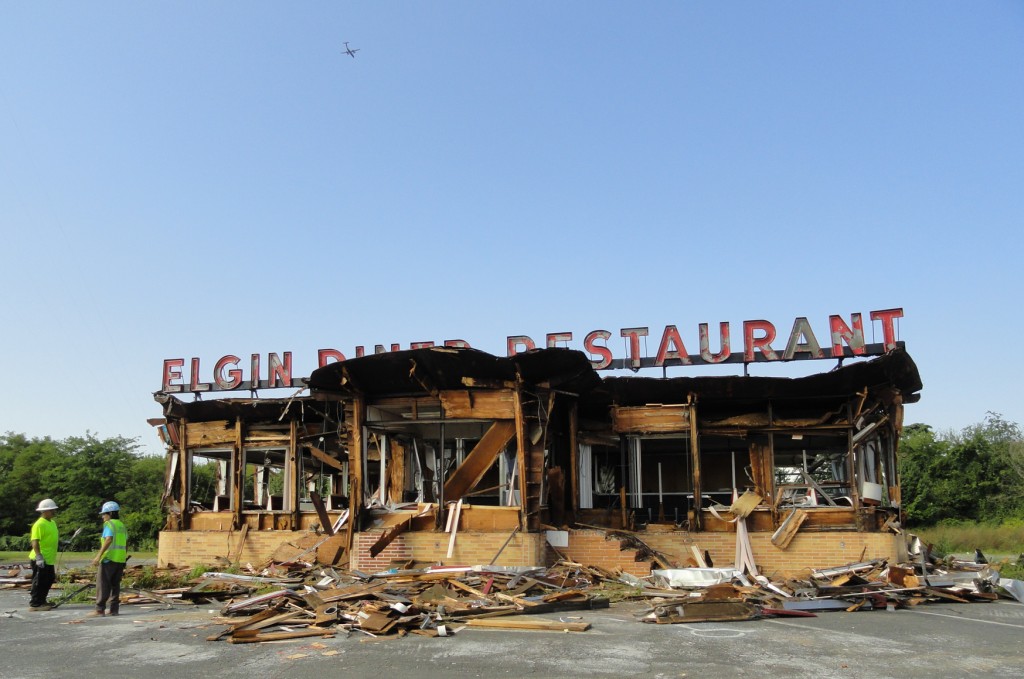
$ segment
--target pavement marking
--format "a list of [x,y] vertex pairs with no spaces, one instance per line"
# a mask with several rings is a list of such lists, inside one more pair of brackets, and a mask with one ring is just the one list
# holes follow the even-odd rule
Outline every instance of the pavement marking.
[[730,638],[746,636],[746,632],[727,628],[717,628],[707,629],[693,628],[689,630],[691,635],[700,637],[711,638]]
[[919,614],[950,618],[961,621],[968,621],[1003,626],[1007,626],[1020,629],[1024,629],[1024,625],[1007,623],[995,621],[975,619],[971,618],[953,615],[913,610],[912,613]]

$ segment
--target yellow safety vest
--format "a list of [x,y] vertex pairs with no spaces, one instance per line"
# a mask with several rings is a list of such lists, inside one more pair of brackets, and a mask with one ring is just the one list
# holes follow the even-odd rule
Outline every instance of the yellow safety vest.
[[[104,523],[104,534],[109,530],[112,534],[113,538],[111,545],[104,554],[104,561],[109,561],[117,563],[125,563],[127,559],[127,532],[123,522],[117,519],[111,519]],[[101,544],[105,538],[101,537]]]

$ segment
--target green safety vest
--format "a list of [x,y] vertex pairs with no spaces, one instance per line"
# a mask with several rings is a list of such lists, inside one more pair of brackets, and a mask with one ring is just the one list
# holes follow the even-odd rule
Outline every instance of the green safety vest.
[[[127,532],[123,522],[117,519],[111,519],[104,524],[105,533],[108,528],[113,534],[113,539],[111,544],[104,555],[104,561],[110,561],[116,563],[125,563],[127,559]],[[101,546],[104,538],[101,537]]]

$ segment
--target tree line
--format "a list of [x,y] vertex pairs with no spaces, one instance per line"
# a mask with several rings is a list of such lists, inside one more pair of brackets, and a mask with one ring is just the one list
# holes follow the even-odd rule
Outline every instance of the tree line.
[[[101,528],[98,512],[104,500],[116,500],[122,507],[121,517],[129,528],[129,546],[134,549],[154,549],[165,518],[161,506],[165,468],[164,457],[141,454],[137,440],[120,437],[100,439],[91,434],[59,440],[9,433],[0,436],[0,550],[27,550],[29,529],[38,516],[34,509],[41,498],[53,498],[60,506],[57,520],[64,538],[83,528],[79,541],[70,547],[87,550],[97,546]],[[900,469],[904,507],[909,526],[931,526],[947,520],[999,522],[1024,520],[1024,434],[1018,424],[990,411],[983,422],[958,430],[938,431],[925,424],[912,424],[904,428],[900,444]],[[206,485],[213,487],[213,469],[196,469],[197,478],[210,476]]]
[[958,430],[938,432],[928,425],[915,424],[904,427],[899,448],[902,495],[908,523],[912,526],[932,526],[945,521],[1008,522],[1024,522],[1024,437],[1020,426],[997,413],[989,412],[983,422]]
[[70,549],[89,550],[98,547],[102,526],[98,511],[104,501],[115,500],[122,506],[121,518],[129,528],[129,546],[134,549],[153,549],[164,520],[161,504],[165,465],[163,457],[143,455],[136,440],[122,437],[100,439],[91,434],[59,440],[48,438],[30,438],[9,432],[0,436],[0,550],[28,550],[28,536],[32,524],[38,517],[35,507],[43,498],[53,498],[60,508],[56,518],[63,539],[69,538],[79,527],[83,530]]

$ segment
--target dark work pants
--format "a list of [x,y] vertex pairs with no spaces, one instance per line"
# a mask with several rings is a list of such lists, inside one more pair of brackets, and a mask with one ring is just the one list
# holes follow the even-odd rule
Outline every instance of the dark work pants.
[[52,564],[39,567],[33,559],[32,564],[32,580],[30,594],[30,606],[36,607],[45,605],[51,587],[55,580],[55,568]]
[[117,614],[119,610],[119,602],[121,582],[125,567],[125,563],[118,563],[107,561],[100,563],[97,578],[97,593],[96,610],[103,613],[109,599],[110,614]]

